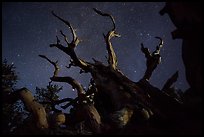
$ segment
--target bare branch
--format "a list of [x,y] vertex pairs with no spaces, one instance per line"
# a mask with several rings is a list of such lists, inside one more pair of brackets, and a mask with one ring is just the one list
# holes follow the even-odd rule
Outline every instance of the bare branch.
[[105,13],[101,12],[101,11],[94,8],[94,11],[100,15],[103,16],[109,16],[111,18],[113,25],[113,29],[106,34],[108,35],[104,35],[104,36],[106,43],[106,48],[108,52],[108,62],[111,68],[113,68],[115,70],[117,66],[117,59],[116,55],[112,46],[112,43],[110,41],[112,37],[120,37],[120,34],[116,33],[115,28],[115,21],[112,15]]
[[91,59],[93,60],[95,64],[101,64],[103,63],[93,58]]
[[81,84],[72,78],[70,77],[52,77],[50,78],[52,81],[59,82],[65,82],[71,85],[73,89],[77,89],[78,96],[82,95],[80,94],[85,94],[85,92]]
[[72,98],[66,98],[59,100],[55,101],[56,104],[59,104],[69,101],[69,102],[73,100]]
[[[85,93],[86,97],[90,96],[92,94],[97,92],[97,88],[95,86],[94,80],[92,79],[90,79],[90,84],[92,85],[91,88],[92,86],[91,90],[89,85],[89,89],[85,92],[87,93]],[[76,98],[70,101],[70,102],[63,106],[60,107],[64,109],[65,109],[71,105],[75,105],[79,100],[79,99],[77,96]],[[83,98],[83,99],[87,99],[88,98]]]
[[45,59],[52,64],[55,68],[54,74],[53,77],[57,76],[60,68],[59,67],[57,64],[58,61],[54,62],[49,59],[44,55],[39,55],[40,57]]
[[150,58],[151,57],[151,53],[150,53],[149,49],[144,47],[143,43],[141,43],[141,50],[145,55],[146,58]]
[[79,59],[76,54],[74,50],[74,49],[67,47],[62,46],[64,45],[58,44],[50,44],[50,47],[56,47],[64,52],[72,58],[73,62],[71,62],[70,66],[69,64],[70,68],[72,66],[78,66],[87,72],[89,71],[90,67],[89,68],[90,64],[90,63],[87,62],[82,60],[83,59]]
[[60,40],[59,40],[58,36],[56,36],[57,40],[57,44],[60,44]]
[[167,80],[162,89],[163,91],[168,90],[171,86],[172,84],[176,82],[179,75],[178,76],[178,71],[177,71]]
[[68,103],[63,106],[60,107],[64,109],[65,109],[72,105],[73,106],[76,104],[79,99],[77,96],[76,98],[72,100]]
[[50,78],[51,81],[60,82],[65,82],[71,85],[72,85],[73,89],[75,88],[77,89],[78,97],[82,95],[83,94],[85,94],[85,92],[81,84],[72,78],[70,77],[58,77],[58,74],[57,76],[59,69],[59,65],[58,67],[57,62],[54,62],[49,59],[44,55],[38,55],[42,58],[45,58],[47,60],[53,65],[54,65],[55,69],[53,77]]
[[[72,105],[74,105],[79,101],[79,97],[75,97],[77,98],[70,100],[70,102],[69,102],[63,106],[60,107],[64,109],[65,109]],[[96,92],[98,90],[94,89],[96,90],[91,90],[86,92],[85,97],[83,98],[81,98],[81,103],[84,99],[88,99],[86,98],[84,98]],[[93,81],[92,80],[92,82],[93,82]]]
[[103,12],[95,8],[92,9],[98,14],[102,16],[106,16],[110,17],[113,24],[113,28],[112,31],[114,31],[116,27],[115,26],[115,21],[112,15],[107,13],[103,13]]
[[77,45],[79,42],[79,40],[76,35],[75,31],[70,23],[62,18],[55,14],[53,10],[52,12],[52,16],[53,15],[66,24],[70,29],[73,36],[73,40],[72,40],[71,44],[67,45],[69,46],[73,45],[71,46],[77,46]]
[[60,31],[61,35],[63,36],[65,41],[67,44],[68,45],[69,45],[67,37],[62,31],[61,29]]
[[73,66],[78,66],[85,71],[88,72],[90,68],[89,66],[90,63],[84,61],[78,58],[74,50],[74,48],[78,45],[79,41],[73,28],[69,22],[65,20],[58,16],[52,11],[52,14],[67,25],[71,30],[73,37],[73,39],[71,43],[69,43],[65,34],[61,31],[60,31],[62,36],[64,37],[65,41],[66,42],[68,46],[66,47],[59,43],[59,39],[57,37],[57,44],[50,44],[50,47],[56,47],[64,52],[71,57],[73,61],[69,66],[70,68],[73,64]]
[[65,102],[69,102],[75,99],[69,98],[63,98],[65,99],[51,101],[43,101],[38,103],[43,104],[51,104],[58,105]]
[[159,48],[158,51],[162,46],[163,48],[163,43],[164,43],[161,37],[154,37],[160,40],[159,46],[157,47]]

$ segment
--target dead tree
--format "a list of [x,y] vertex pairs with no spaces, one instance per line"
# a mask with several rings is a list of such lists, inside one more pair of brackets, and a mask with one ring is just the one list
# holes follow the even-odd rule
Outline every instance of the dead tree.
[[[106,48],[108,52],[108,65],[106,66],[101,62],[94,59],[94,63],[88,62],[78,57],[75,52],[75,48],[80,42],[77,36],[75,31],[70,23],[66,20],[57,15],[52,11],[52,15],[64,23],[71,31],[73,38],[71,42],[68,42],[66,35],[61,31],[60,31],[67,45],[63,46],[57,36],[57,43],[53,44],[50,44],[50,47],[55,47],[62,51],[66,54],[70,56],[71,60],[68,68],[74,66],[80,67],[82,71],[86,73],[90,73],[92,77],[92,81],[96,90],[91,90],[91,93],[94,93],[94,104],[82,104],[87,98],[87,94],[91,94],[85,91],[80,83],[70,77],[60,77],[57,75],[59,70],[57,63],[50,60],[44,55],[39,56],[43,58],[50,62],[55,68],[54,74],[49,80],[56,82],[65,82],[71,85],[77,90],[78,97],[70,101],[64,106],[61,108],[65,109],[72,104],[78,104],[79,112],[85,112],[83,113],[77,113],[87,118],[88,123],[91,125],[90,127],[95,130],[99,133],[101,129],[101,123],[109,125],[114,128],[118,128],[123,127],[128,124],[132,117],[136,111],[141,110],[141,114],[146,114],[147,119],[151,118],[152,115],[155,115],[159,117],[165,114],[163,107],[167,104],[169,105],[178,103],[169,98],[158,89],[154,87],[148,82],[141,81],[136,83],[127,78],[117,67],[117,58],[111,42],[112,37],[120,37],[116,30],[115,20],[111,14],[105,13],[99,10],[94,8],[94,11],[98,14],[105,17],[109,17],[113,23],[113,27],[108,33],[103,35],[106,43]],[[158,37],[155,37],[160,39],[160,43],[157,47],[154,53],[155,55],[159,55],[160,48],[162,47],[163,43],[162,39]],[[162,107],[158,106],[160,105],[157,100],[159,98],[168,98],[168,102],[163,101]],[[154,63],[153,67],[151,67],[151,72],[156,68]],[[146,57],[151,55],[145,53]],[[149,79],[151,75],[148,75],[147,79]]]

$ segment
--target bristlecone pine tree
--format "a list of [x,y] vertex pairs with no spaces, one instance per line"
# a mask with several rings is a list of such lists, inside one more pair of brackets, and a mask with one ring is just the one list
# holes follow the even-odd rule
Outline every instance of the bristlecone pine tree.
[[[19,96],[27,108],[34,116],[36,120],[36,124],[39,129],[48,129],[51,127],[45,109],[42,104],[51,104],[51,108],[58,114],[55,118],[55,122],[58,127],[63,124],[68,128],[71,127],[76,128],[76,126],[82,135],[84,128],[94,134],[112,133],[115,134],[140,134],[164,132],[168,131],[169,127],[181,109],[182,103],[177,97],[168,94],[170,89],[172,91],[171,85],[176,81],[178,74],[176,73],[169,79],[162,90],[159,89],[151,85],[147,79],[142,79],[137,82],[135,82],[126,77],[117,67],[117,58],[110,39],[121,36],[118,32],[117,34],[115,21],[112,15],[94,8],[95,12],[100,15],[111,19],[113,27],[108,33],[103,35],[108,53],[108,65],[105,65],[101,62],[93,59],[94,63],[85,61],[86,60],[81,59],[76,55],[75,50],[80,41],[77,36],[75,31],[71,24],[66,20],[57,15],[52,10],[52,15],[64,23],[71,31],[73,38],[71,42],[68,41],[66,35],[61,31],[60,31],[67,45],[63,46],[57,36],[57,42],[54,44],[50,44],[50,47],[55,47],[62,51],[66,54],[70,56],[71,60],[68,68],[75,66],[81,69],[80,73],[90,73],[92,77],[91,79],[89,88],[86,91],[81,84],[70,76],[59,76],[58,73],[60,69],[58,65],[58,61],[54,62],[44,55],[38,55],[42,58],[46,60],[54,66],[54,73],[52,77],[50,77],[51,82],[64,82],[70,84],[77,92],[77,97],[73,99],[68,97],[60,100],[55,100],[38,103],[31,94],[31,92],[24,88],[17,92]],[[56,110],[55,105],[68,102],[60,108],[65,109],[72,105],[72,107],[69,113],[63,113],[60,111]],[[147,71],[152,71],[156,68],[150,69],[149,68],[155,61],[153,57],[152,60],[147,67]],[[163,41],[160,37],[155,37],[160,39],[160,43],[159,47],[162,47]],[[149,77],[152,72],[147,72]]]
[[[73,125],[73,122],[78,123],[85,120],[85,125],[94,133],[102,133],[106,132],[109,133],[113,132],[119,128],[125,128],[132,123],[133,126],[139,124],[136,122],[142,120],[145,124],[149,121],[154,121],[154,120],[163,122],[172,116],[172,111],[176,111],[182,103],[177,99],[168,95],[157,88],[153,87],[147,80],[143,79],[138,82],[134,82],[127,78],[117,67],[117,58],[112,45],[111,39],[115,37],[120,37],[120,34],[116,32],[116,28],[115,21],[112,15],[103,12],[99,10],[94,8],[94,11],[98,14],[105,17],[109,17],[113,23],[113,27],[104,37],[106,44],[106,48],[108,52],[108,65],[106,66],[101,62],[93,59],[94,63],[88,62],[84,60],[79,58],[76,54],[74,49],[80,42],[76,34],[74,29],[70,23],[59,16],[52,12],[54,16],[65,24],[71,31],[73,38],[71,42],[68,42],[66,35],[61,31],[60,31],[67,45],[63,46],[58,38],[56,44],[50,44],[50,47],[55,47],[62,51],[66,54],[70,56],[71,60],[70,61],[69,67],[74,66],[81,68],[81,73],[90,73],[92,77],[91,82],[89,89],[85,91],[82,85],[71,77],[67,76],[63,77],[57,75],[60,69],[57,63],[52,61],[44,55],[38,55],[51,63],[55,68],[53,76],[49,79],[52,81],[59,82],[65,82],[71,85],[76,91],[77,89],[78,97],[70,101],[65,105],[61,107],[65,109],[71,105],[75,106],[74,107],[74,111],[75,115],[72,115],[72,118],[67,117],[67,123],[69,126],[69,120]],[[165,88],[166,92],[175,81],[176,80],[170,80],[169,84]],[[158,37],[155,37],[160,39],[160,47],[162,47],[163,43],[162,39]],[[146,71],[154,71],[148,69]]]

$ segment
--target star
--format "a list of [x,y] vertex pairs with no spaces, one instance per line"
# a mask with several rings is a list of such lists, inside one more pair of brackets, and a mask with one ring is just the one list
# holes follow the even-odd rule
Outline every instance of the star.
[[[56,43],[56,34],[59,38],[62,45],[66,46],[64,39],[60,34],[58,30],[62,30],[66,34],[69,41],[73,38],[69,28],[50,14],[50,11],[53,10],[62,17],[70,22],[76,31],[77,35],[81,40],[75,51],[78,57],[85,60],[89,60],[93,57],[107,65],[107,61],[104,56],[107,56],[104,38],[102,34],[108,32],[112,25],[109,18],[99,16],[91,9],[95,7],[109,13],[113,14],[115,19],[117,32],[121,34],[121,38],[115,38],[111,40],[114,49],[118,59],[118,68],[132,80],[136,81],[140,80],[146,69],[145,57],[140,50],[140,43],[144,43],[145,46],[154,50],[157,41],[151,37],[154,36],[163,36],[165,45],[162,49],[162,54],[163,61],[153,73],[150,82],[160,89],[163,85],[164,81],[166,81],[175,69],[178,68],[182,75],[179,75],[179,79],[182,84],[177,84],[179,88],[184,89],[189,88],[185,78],[185,71],[181,56],[180,48],[181,42],[176,40],[172,40],[170,32],[174,30],[174,26],[170,19],[159,15],[159,11],[163,8],[165,2],[157,2],[153,3],[143,2],[133,2],[135,3],[121,2],[116,3],[108,2],[93,2],[88,4],[84,3],[40,3],[7,3],[2,5],[2,58],[6,58],[11,64],[15,64],[19,77],[24,77],[16,84],[19,88],[25,85],[25,84],[31,86],[31,91],[35,91],[35,85],[40,85],[46,87],[52,74],[54,69],[52,65],[44,60],[38,57],[38,54],[43,54],[48,56],[53,61],[60,60],[58,65],[62,68],[67,65],[67,63],[71,58],[56,48],[50,48],[48,44]],[[67,74],[74,78],[78,78],[78,71],[76,67],[71,68],[73,69],[63,69],[59,72],[62,74]],[[80,75],[80,82],[83,83],[83,87],[87,87],[89,83],[88,80]],[[168,74],[164,75],[164,70]],[[63,84],[59,82],[55,84]]]

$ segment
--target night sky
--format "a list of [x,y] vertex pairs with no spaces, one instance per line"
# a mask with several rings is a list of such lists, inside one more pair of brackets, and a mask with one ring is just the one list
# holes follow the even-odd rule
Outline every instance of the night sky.
[[[105,42],[102,34],[107,32],[112,28],[112,24],[109,18],[100,16],[94,12],[92,8],[96,8],[113,15],[116,22],[116,31],[121,34],[121,38],[113,38],[112,43],[118,58],[118,68],[130,79],[136,82],[143,77],[146,67],[145,57],[140,50],[140,43],[142,43],[152,51],[154,50],[159,43],[158,39],[153,38],[156,36],[162,37],[164,41],[164,45],[161,51],[162,61],[154,72],[150,80],[151,84],[161,89],[168,78],[177,70],[179,71],[179,76],[178,80],[175,84],[176,87],[185,90],[189,87],[185,77],[185,72],[181,54],[181,40],[172,40],[171,33],[175,28],[168,15],[160,16],[159,12],[164,6],[165,2],[135,2],[127,3],[121,2],[115,3],[107,2],[73,3],[69,2],[65,3],[27,3],[2,3],[2,59],[7,59],[9,63],[13,63],[17,67],[16,70],[20,79],[18,80],[17,88],[26,87],[34,92],[36,87],[45,87],[48,85],[49,79],[53,74],[54,67],[44,59],[37,56],[42,53],[55,62],[57,59],[61,68],[59,76],[70,76],[76,79],[87,88],[91,74],[79,74],[80,69],[76,67],[69,69],[65,68],[69,63],[70,57],[56,48],[50,48],[48,44],[56,43],[56,36],[57,34],[63,43],[63,38],[60,34],[60,29],[68,36],[69,41],[72,37],[70,30],[61,22],[53,16],[50,11],[54,10],[56,14],[69,21],[76,30],[77,35],[81,41],[76,49],[76,52],[79,57],[85,60],[92,62],[92,58],[102,61],[105,65],[107,63],[105,56],[107,56]],[[77,95],[72,91],[71,86],[66,84],[55,83],[63,86],[63,91],[59,93],[65,97]]]

